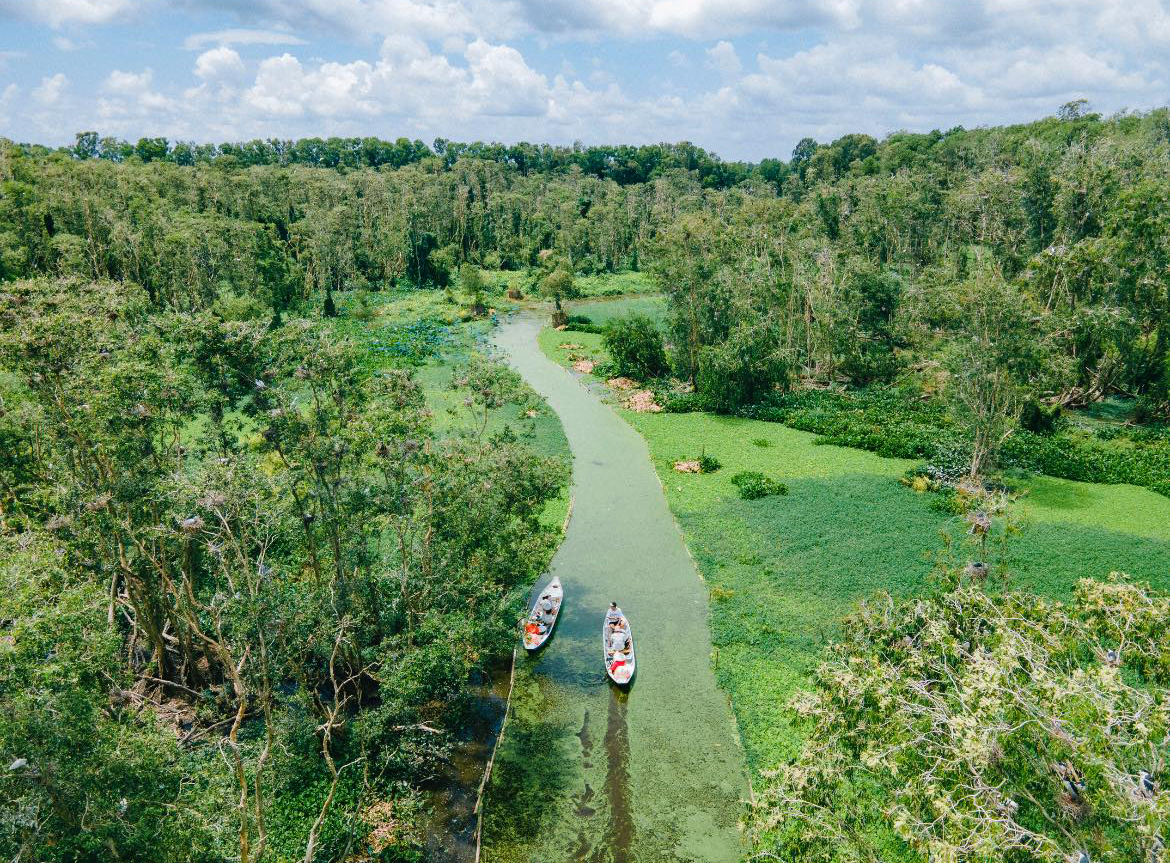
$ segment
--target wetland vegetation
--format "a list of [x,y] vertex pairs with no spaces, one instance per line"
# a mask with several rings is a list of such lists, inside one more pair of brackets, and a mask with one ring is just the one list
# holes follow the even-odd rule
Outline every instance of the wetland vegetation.
[[[343,140],[201,146],[80,136],[72,149],[0,144],[0,851],[27,860],[419,860],[460,853],[433,841],[434,786],[481,722],[480,758],[498,726],[480,708],[512,651],[526,595],[551,567],[566,583],[566,615],[545,654],[521,667],[484,812],[485,859],[730,860],[752,852],[788,861],[1155,859],[1166,840],[1167,627],[1170,601],[1170,120],[1165,110],[1103,118],[1072,102],[1054,117],[1018,126],[802,142],[789,159],[730,164],[693,147],[542,148]],[[619,598],[639,637],[639,678],[627,698],[605,688],[595,645],[601,609]]]

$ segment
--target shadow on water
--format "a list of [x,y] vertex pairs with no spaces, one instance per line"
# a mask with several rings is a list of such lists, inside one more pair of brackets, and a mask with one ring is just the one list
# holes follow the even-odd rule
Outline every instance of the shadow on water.
[[605,792],[610,812],[608,839],[607,843],[612,863],[629,863],[633,839],[633,821],[630,805],[629,782],[629,757],[630,751],[627,726],[627,714],[628,694],[612,688],[609,705],[605,744],[607,756],[607,769],[605,785]]
[[449,757],[434,779],[424,786],[428,812],[424,828],[424,843],[428,860],[437,863],[465,863],[475,858],[475,832],[477,817],[474,811],[480,782],[489,756],[503,724],[509,680],[509,666],[495,668],[478,682],[469,705],[467,716],[453,741]]
[[504,745],[498,751],[491,778],[492,794],[485,809],[484,842],[503,847],[529,847],[549,832],[558,815],[556,802],[568,794],[576,776],[574,750],[586,732],[556,717],[564,715],[553,706],[556,700],[528,669],[518,667],[513,699],[514,711],[509,721]]

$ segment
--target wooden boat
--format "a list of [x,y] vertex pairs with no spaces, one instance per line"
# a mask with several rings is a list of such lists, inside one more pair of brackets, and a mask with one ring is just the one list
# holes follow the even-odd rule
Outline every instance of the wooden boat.
[[[523,633],[524,648],[530,653],[534,652],[544,645],[551,636],[559,616],[563,603],[563,588],[558,576],[554,577],[534,603],[524,624]],[[545,624],[542,632],[540,622],[543,612],[541,608],[541,603],[546,597],[552,601],[552,609],[548,613],[551,617],[551,622]]]
[[610,625],[607,612],[602,631],[603,655],[607,676],[616,684],[620,686],[628,686],[634,677],[636,663],[634,642],[629,621],[623,614],[620,620],[620,628],[628,636],[628,650],[619,654],[611,649],[611,638],[614,630]]

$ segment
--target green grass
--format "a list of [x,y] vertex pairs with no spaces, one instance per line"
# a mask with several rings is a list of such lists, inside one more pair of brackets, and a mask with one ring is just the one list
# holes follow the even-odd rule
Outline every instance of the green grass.
[[[729,693],[754,777],[797,752],[801,739],[784,707],[794,691],[805,685],[842,618],[862,600],[883,589],[904,597],[925,590],[944,531],[961,536],[966,526],[930,508],[931,495],[917,493],[897,481],[916,461],[881,457],[862,450],[815,444],[816,435],[773,423],[703,414],[639,414],[621,413],[645,437],[671,507],[711,593],[711,625],[719,683]],[[1170,500],[1146,489],[1123,485],[1095,485],[1045,477],[1019,480],[1024,494],[1016,508],[1024,526],[1010,546],[1014,586],[1055,597],[1067,596],[1076,579],[1121,570],[1162,589],[1170,589]],[[742,501],[730,478],[744,470],[759,471],[788,485],[788,496]],[[568,352],[557,347],[568,341],[585,346],[583,352],[603,357],[599,337],[583,333],[543,331],[539,342],[545,354],[566,365]],[[718,457],[723,469],[706,475],[675,473],[673,462],[703,453]]]
[[[913,462],[814,443],[815,436],[770,423],[697,414],[657,415],[626,413],[627,419],[644,435],[674,511],[700,569],[716,597],[711,604],[712,635],[719,654],[718,680],[731,696],[751,766],[759,771],[794,753],[799,740],[783,707],[790,696],[806,680],[841,619],[858,601],[883,589],[904,597],[925,589],[942,530],[961,535],[965,526],[929,508],[930,497],[901,486],[896,480]],[[1024,483],[1023,529],[1010,545],[1015,585],[1054,597],[1067,596],[1078,578],[1122,570],[1163,589],[1170,589],[1170,501],[1148,490],[1127,486],[1100,486],[1041,477]],[[741,501],[730,478],[740,470],[758,470],[789,485],[789,496]],[[704,475],[681,474],[672,470],[673,462],[706,451],[724,463],[720,472]],[[755,438],[769,441],[767,448],[750,442]]]
[[609,321],[633,313],[642,314],[660,323],[664,322],[667,312],[667,302],[665,297],[661,295],[627,297],[610,300],[600,300],[589,302],[573,301],[565,305],[569,314],[588,316],[593,324],[603,325]]
[[[570,367],[574,359],[580,357],[601,360],[608,357],[602,345],[602,335],[575,331],[558,331],[547,327],[542,329],[538,337],[538,343],[544,353],[554,361],[566,367]],[[572,345],[581,347],[562,348],[562,345]]]
[[650,276],[643,272],[625,272],[601,274],[593,276],[576,276],[575,284],[583,297],[610,296],[636,294],[653,294],[659,289]]
[[[609,296],[651,294],[658,292],[658,287],[648,275],[642,272],[623,272],[621,273],[607,273],[590,276],[576,276],[574,282],[582,298],[591,298]],[[489,290],[489,296],[501,294],[508,288],[518,288],[527,295],[535,292],[531,285],[535,272],[530,270],[483,270]]]

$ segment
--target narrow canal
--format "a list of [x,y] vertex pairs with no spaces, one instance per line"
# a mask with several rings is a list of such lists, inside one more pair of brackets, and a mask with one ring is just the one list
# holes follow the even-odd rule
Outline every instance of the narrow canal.
[[[573,510],[566,537],[550,568],[565,584],[565,605],[551,643],[536,657],[519,657],[513,709],[485,799],[482,859],[488,863],[586,861],[613,863],[672,861],[736,861],[744,854],[736,824],[747,792],[746,770],[730,710],[713,677],[705,590],[667,506],[643,439],[571,374],[543,356],[535,340],[541,324],[530,317],[516,317],[499,327],[494,343],[560,417],[573,454]],[[631,619],[638,660],[637,676],[628,694],[610,687],[602,669],[600,632],[604,610],[615,599]]]

